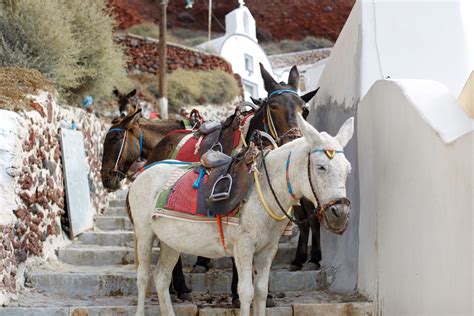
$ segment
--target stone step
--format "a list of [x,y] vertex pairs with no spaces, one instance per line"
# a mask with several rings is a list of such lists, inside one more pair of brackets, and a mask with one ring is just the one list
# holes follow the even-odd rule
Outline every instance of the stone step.
[[106,208],[103,214],[105,216],[128,216],[124,206],[119,206],[117,207],[110,207]]
[[[60,295],[56,296],[32,291],[27,294],[20,295],[15,306],[4,307],[0,309],[0,316],[10,316],[31,315],[44,316],[48,315],[69,316],[87,315],[91,316],[106,315],[135,315],[136,296],[106,297],[100,297],[67,298]],[[266,316],[289,316],[324,315],[344,316],[353,315],[367,316],[372,315],[373,304],[364,298],[331,293],[324,291],[312,291],[308,292],[287,292],[284,298],[274,297],[277,307],[266,309]],[[177,316],[237,316],[240,310],[231,308],[231,301],[228,295],[193,294],[193,302],[174,302],[173,306]],[[156,296],[147,297],[145,315],[160,315]]]
[[109,207],[125,207],[125,197],[123,198],[119,198],[113,199],[109,201]]
[[116,231],[90,231],[84,232],[78,236],[78,240],[85,244],[90,244],[104,246],[121,246],[134,247],[134,235],[133,231],[122,231],[118,230]]
[[[132,247],[112,246],[101,246],[74,244],[58,251],[58,258],[63,262],[69,264],[88,266],[116,265],[121,264],[134,264],[134,251]],[[284,244],[280,244],[276,255],[273,262],[273,267],[282,266],[287,267],[293,259],[296,252],[296,247],[291,245]],[[232,267],[230,258],[220,258],[211,260],[213,268],[218,269],[229,269]],[[196,260],[196,256],[184,255],[182,257],[184,267],[192,267]],[[154,248],[152,262],[157,262],[159,253],[159,248]],[[133,235],[131,242],[133,246]]]
[[[36,270],[28,273],[27,279],[36,290],[45,293],[67,297],[84,297],[133,295],[137,294],[136,281],[136,272],[134,267],[112,267],[108,266],[96,271],[94,267],[88,267],[82,271],[71,269],[65,272]],[[318,290],[327,286],[325,271],[303,271],[291,272],[281,269],[271,271],[270,277],[269,290],[273,292],[304,291]],[[230,290],[232,274],[232,270],[211,270],[206,273],[193,274],[189,273],[185,274],[187,285],[192,288],[194,293],[228,293]]]
[[130,231],[134,228],[131,222],[127,216],[107,216],[99,215],[94,218],[95,229],[96,228],[100,230],[125,230]]

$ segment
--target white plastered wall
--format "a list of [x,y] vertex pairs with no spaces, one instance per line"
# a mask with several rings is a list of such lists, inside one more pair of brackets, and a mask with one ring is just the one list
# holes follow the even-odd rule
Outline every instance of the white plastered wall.
[[358,111],[358,137],[360,200],[359,253],[358,286],[360,291],[375,300],[376,315],[473,315],[473,229],[474,163],[474,123],[460,107],[455,97],[445,85],[432,81],[408,80],[390,81],[382,80],[375,83],[360,103]]
[[[358,0],[354,6],[348,19],[332,51],[319,81],[320,90],[312,102],[309,120],[316,128],[334,133],[347,117],[356,115],[361,100],[376,81],[384,78],[401,79],[410,78],[424,80],[434,80],[449,88],[452,99],[458,97],[474,66],[474,0]],[[351,290],[357,286],[358,257],[359,235],[359,213],[364,211],[359,202],[359,197],[363,196],[359,191],[358,161],[360,148],[357,143],[359,138],[357,132],[346,150],[346,155],[352,164],[353,170],[348,179],[348,194],[352,201],[352,212],[350,225],[343,237],[337,237],[322,230],[321,236],[323,265],[336,271],[335,278],[330,288],[336,290]],[[356,127],[360,124],[366,124],[356,120]]]
[[22,121],[17,113],[0,109],[0,224],[5,225],[13,223],[16,221],[16,217],[13,212],[18,206],[17,195],[15,191],[16,185],[16,181],[12,176],[20,173],[21,165],[21,161],[17,154],[21,148],[21,144],[18,140],[19,126],[20,122]]

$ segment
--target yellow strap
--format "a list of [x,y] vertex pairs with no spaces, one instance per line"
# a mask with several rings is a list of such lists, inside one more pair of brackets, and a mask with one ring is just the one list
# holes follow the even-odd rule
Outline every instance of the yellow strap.
[[[285,215],[279,216],[277,215],[269,208],[264,199],[257,173],[255,170],[253,173],[255,181],[258,194],[262,204],[264,207],[269,216],[278,221],[281,221],[287,218]],[[289,216],[291,214],[293,207],[291,205],[287,212]]]
[[278,135],[275,128],[270,112],[270,110],[267,110],[267,119],[269,122],[269,126],[270,132],[275,140],[276,142],[278,138]]

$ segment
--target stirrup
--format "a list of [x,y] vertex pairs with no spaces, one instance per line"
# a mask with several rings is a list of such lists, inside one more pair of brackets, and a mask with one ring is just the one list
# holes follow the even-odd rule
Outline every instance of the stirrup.
[[[220,142],[217,142],[213,144],[209,150],[213,150],[221,152],[223,152],[223,148]],[[216,146],[219,149],[215,149]]]
[[[221,175],[216,181],[213,186],[212,189],[211,193],[209,197],[214,202],[228,199],[229,198],[232,187],[233,180],[230,174],[226,174],[225,176]],[[216,185],[222,181],[228,181],[229,183],[228,188],[225,192],[215,193],[214,192],[216,188]]]

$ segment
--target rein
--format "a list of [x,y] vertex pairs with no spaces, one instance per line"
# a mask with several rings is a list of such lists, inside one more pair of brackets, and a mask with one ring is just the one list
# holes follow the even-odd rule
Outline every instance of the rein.
[[[269,99],[274,95],[280,95],[286,93],[297,95],[299,97],[298,93],[296,91],[285,89],[277,90],[270,93],[268,97],[264,101],[265,111],[264,124],[264,128],[265,132],[270,134],[274,138],[277,143],[279,143],[281,139],[291,136],[301,136],[301,132],[299,128],[295,127],[290,129],[281,135],[279,135],[274,124],[270,109],[268,105]],[[268,120],[268,125],[267,123]]]
[[[120,170],[118,166],[121,160],[124,148],[128,137],[129,131],[125,129],[121,128],[111,128],[107,133],[107,134],[111,132],[124,132],[124,134],[120,148],[120,150],[115,163],[113,171],[122,173],[124,175],[126,174]],[[141,129],[139,127],[139,155],[137,161],[142,161],[143,143],[143,134]]]
[[[285,215],[279,216],[270,210],[264,201],[258,181],[258,177],[254,174],[256,180],[258,192],[263,205],[271,217],[278,221],[288,218],[293,223],[297,225],[301,225],[309,221],[313,216],[317,216],[318,220],[321,222],[327,209],[335,205],[345,205],[350,206],[350,200],[344,197],[331,200],[323,206],[316,192],[311,173],[311,154],[315,152],[324,152],[330,160],[334,157],[336,153],[341,153],[344,151],[318,149],[308,152],[308,160],[307,167],[308,179],[312,193],[317,203],[317,211],[311,214],[309,217],[302,221],[297,220],[291,217],[290,214],[292,209],[292,205],[287,212],[285,211],[275,192],[272,184],[270,178],[266,164],[265,157],[263,153],[263,144],[260,136],[259,139],[259,145],[261,146],[262,160],[267,181],[273,196],[282,213]],[[292,198],[296,200],[297,198],[293,190],[289,177],[289,168],[291,156],[291,152],[290,151],[285,166],[287,187],[288,191]]]

